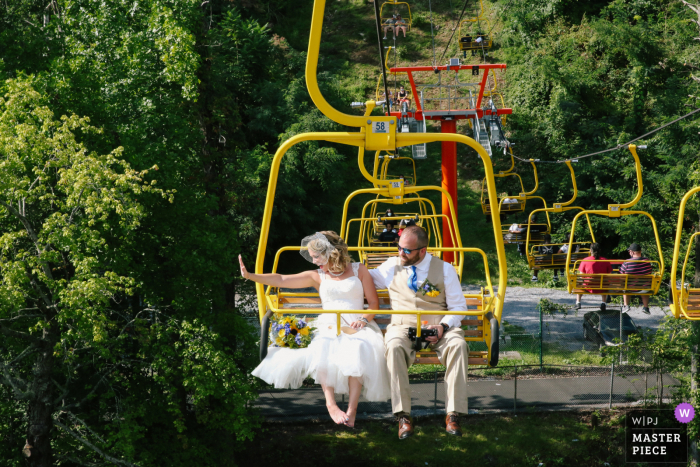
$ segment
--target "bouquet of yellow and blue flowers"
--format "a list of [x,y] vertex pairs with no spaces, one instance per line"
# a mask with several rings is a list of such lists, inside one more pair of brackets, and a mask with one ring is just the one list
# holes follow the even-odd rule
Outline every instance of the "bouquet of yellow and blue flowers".
[[274,314],[271,325],[271,346],[281,347],[298,348],[304,348],[308,346],[312,338],[314,327],[310,327],[303,318],[298,318],[294,316],[287,316],[280,314]]

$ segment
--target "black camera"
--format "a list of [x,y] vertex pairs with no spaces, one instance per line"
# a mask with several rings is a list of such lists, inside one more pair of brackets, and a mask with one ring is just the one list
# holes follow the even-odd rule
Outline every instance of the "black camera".
[[417,351],[423,350],[429,346],[431,342],[426,342],[425,338],[435,336],[433,337],[438,337],[438,329],[430,328],[432,329],[421,327],[421,336],[417,337],[417,327],[409,327],[408,332],[408,337],[413,343],[413,348]]

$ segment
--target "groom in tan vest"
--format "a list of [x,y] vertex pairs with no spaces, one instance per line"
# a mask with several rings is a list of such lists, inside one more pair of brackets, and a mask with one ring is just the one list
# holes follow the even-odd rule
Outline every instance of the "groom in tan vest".
[[[398,244],[399,256],[389,259],[377,268],[369,271],[377,289],[388,289],[393,310],[436,310],[458,312],[467,311],[466,302],[462,292],[460,280],[453,266],[427,253],[428,236],[421,227],[413,225],[403,231]],[[438,337],[426,337],[442,364],[446,366],[446,432],[458,436],[462,436],[458,415],[467,413],[467,382],[468,348],[461,325],[462,315],[423,315],[421,319],[428,322],[427,328],[437,329]],[[413,364],[416,354],[408,337],[408,328],[417,326],[416,315],[392,315],[391,323],[387,327],[385,338],[385,349],[391,384],[392,411],[399,418],[399,439],[405,439],[413,434],[413,425],[410,417],[411,401],[408,373],[408,367]],[[426,280],[437,288],[439,295],[432,297],[423,293]]]

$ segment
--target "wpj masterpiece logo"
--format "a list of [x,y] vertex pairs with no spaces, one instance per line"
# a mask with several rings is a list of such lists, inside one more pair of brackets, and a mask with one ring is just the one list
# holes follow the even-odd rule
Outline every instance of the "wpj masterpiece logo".
[[690,404],[682,403],[676,409],[660,410],[631,410],[626,417],[626,462],[665,463],[687,463],[688,449],[687,423],[696,415],[693,408]]

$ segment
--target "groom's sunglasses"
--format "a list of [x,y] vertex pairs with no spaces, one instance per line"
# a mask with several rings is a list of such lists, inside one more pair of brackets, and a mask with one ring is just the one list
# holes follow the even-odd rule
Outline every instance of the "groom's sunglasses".
[[403,252],[404,254],[409,255],[413,253],[411,252],[418,251],[426,246],[413,249],[409,249],[398,246],[398,250],[399,252]]

